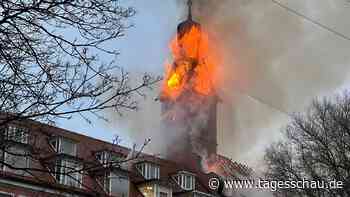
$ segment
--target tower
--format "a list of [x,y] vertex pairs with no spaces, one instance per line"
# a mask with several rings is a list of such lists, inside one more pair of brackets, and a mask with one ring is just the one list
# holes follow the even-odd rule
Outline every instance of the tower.
[[[214,89],[211,83],[208,83],[211,79],[206,72],[204,75],[202,70],[206,70],[207,63],[201,51],[202,45],[202,34],[201,25],[192,19],[192,1],[188,0],[188,18],[177,26],[176,48],[174,55],[174,61],[171,66],[169,74],[165,79],[165,83],[160,98],[162,105],[162,113],[163,129],[167,137],[173,141],[168,146],[168,158],[181,163],[192,169],[200,170],[201,166],[201,160],[205,159],[210,156],[217,153],[217,104],[218,100]],[[207,78],[202,79],[205,75]]]

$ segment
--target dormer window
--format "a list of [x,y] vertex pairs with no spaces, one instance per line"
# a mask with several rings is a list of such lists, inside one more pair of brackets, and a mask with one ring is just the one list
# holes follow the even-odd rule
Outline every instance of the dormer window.
[[76,156],[77,154],[77,147],[76,142],[67,138],[59,136],[57,136],[50,140],[50,144],[55,151],[60,154],[65,154],[73,156]]
[[120,164],[125,158],[124,156],[118,153],[111,151],[106,150],[98,152],[95,155],[97,160],[105,167],[107,167],[109,165],[113,165],[113,166],[117,165],[121,165]]
[[63,158],[56,160],[55,171],[55,177],[58,182],[58,183],[69,186],[80,188],[82,187],[82,183],[83,179],[82,180],[83,174],[82,165],[81,163],[74,160]]
[[155,179],[159,179],[160,177],[160,170],[159,166],[153,163],[147,162],[144,162],[136,164],[136,167],[139,172],[146,180]]
[[13,125],[9,125],[5,130],[5,139],[11,141],[24,144],[28,144],[29,134],[27,129],[25,128]]
[[175,180],[182,189],[187,190],[194,190],[195,188],[195,175],[191,173],[183,171],[182,171],[175,175],[174,178]]

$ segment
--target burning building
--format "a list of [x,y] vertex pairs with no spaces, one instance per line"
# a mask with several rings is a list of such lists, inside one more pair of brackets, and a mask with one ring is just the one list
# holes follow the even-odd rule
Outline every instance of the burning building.
[[[210,42],[209,35],[201,25],[193,20],[192,15],[192,1],[188,0],[188,18],[177,26],[177,34],[170,44],[170,48],[172,53],[172,63],[166,65],[166,72],[161,91],[160,98],[162,105],[162,114],[163,130],[173,142],[168,145],[168,159],[176,161],[197,172],[214,173],[222,178],[243,179],[251,178],[252,173],[251,169],[217,153],[217,107],[220,100],[217,94],[217,72],[220,65],[220,59],[216,52],[215,44]],[[227,196],[240,196],[235,191],[220,191]]]
[[174,160],[181,161],[189,166],[193,168],[200,169],[200,162],[206,160],[217,153],[217,108],[218,98],[216,94],[215,88],[216,66],[218,65],[215,56],[210,47],[208,35],[200,25],[192,19],[192,2],[188,0],[188,19],[178,25],[177,34],[170,44],[174,63],[166,65],[166,74],[161,93],[160,99],[162,103],[162,112],[164,127],[168,135],[174,139],[172,144],[169,144],[168,153],[168,157]]

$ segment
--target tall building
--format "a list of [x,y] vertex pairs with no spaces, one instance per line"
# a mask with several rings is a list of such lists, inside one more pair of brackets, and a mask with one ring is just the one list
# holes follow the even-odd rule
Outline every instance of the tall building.
[[172,141],[169,145],[167,158],[185,163],[190,167],[194,169],[201,170],[201,163],[207,158],[217,155],[217,106],[218,100],[213,82],[213,78],[215,74],[212,68],[216,66],[209,61],[207,51],[208,46],[201,25],[192,19],[192,1],[188,0],[188,18],[177,26],[177,36],[171,45],[174,60],[165,79],[165,83],[162,90],[160,98],[162,105],[162,119],[165,132]]

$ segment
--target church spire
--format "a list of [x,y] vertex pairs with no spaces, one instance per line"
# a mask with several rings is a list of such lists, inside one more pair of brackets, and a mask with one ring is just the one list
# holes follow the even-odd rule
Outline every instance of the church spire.
[[192,20],[192,0],[188,0],[188,4],[187,2],[188,6],[188,20]]
[[196,22],[192,19],[192,5],[193,1],[192,0],[188,0],[187,2],[188,8],[188,18],[184,21],[179,24],[177,28],[178,36],[178,38],[180,38],[185,34],[190,31],[191,31],[192,27],[200,28],[200,24]]

